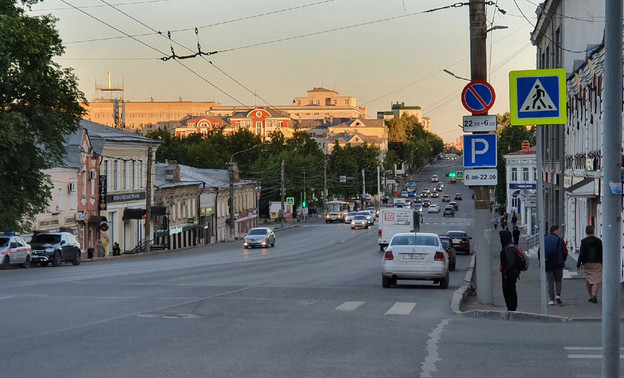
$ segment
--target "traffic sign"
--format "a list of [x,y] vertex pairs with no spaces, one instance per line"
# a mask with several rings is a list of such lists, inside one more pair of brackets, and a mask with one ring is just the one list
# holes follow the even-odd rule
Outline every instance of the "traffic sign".
[[543,69],[541,70],[513,71],[509,72],[510,84],[510,101],[511,125],[557,124],[563,124],[567,123],[566,104],[566,69]]
[[294,197],[287,197],[286,200],[287,201],[286,204],[289,205],[294,205]]
[[496,186],[498,181],[498,173],[496,168],[488,168],[486,169],[466,169],[464,176],[464,184],[467,186]]
[[464,179],[464,171],[456,171],[456,178],[460,180]]
[[496,134],[467,134],[463,136],[464,140],[464,168],[476,168],[497,167],[497,138]]
[[495,99],[495,93],[493,88],[488,82],[476,80],[471,82],[465,86],[462,92],[461,98],[463,106],[470,112],[474,114],[481,114],[485,113],[493,106]]
[[475,115],[471,116],[463,116],[463,132],[479,132],[496,131],[497,125],[497,120],[496,115]]

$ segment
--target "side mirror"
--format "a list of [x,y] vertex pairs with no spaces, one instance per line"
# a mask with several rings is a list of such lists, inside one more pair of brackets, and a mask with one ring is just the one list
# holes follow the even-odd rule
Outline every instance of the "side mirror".
[[61,240],[60,245],[65,245],[66,243],[66,241],[65,240]]

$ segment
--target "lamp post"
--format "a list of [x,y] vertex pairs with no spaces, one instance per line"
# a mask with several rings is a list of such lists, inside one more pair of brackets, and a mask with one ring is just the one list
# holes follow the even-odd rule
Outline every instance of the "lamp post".
[[255,146],[236,152],[232,153],[230,158],[229,165],[229,175],[230,195],[229,208],[230,234],[233,241],[236,237],[235,232],[235,227],[234,204],[234,166],[233,157],[238,154],[249,151],[257,147],[259,145],[253,145]]

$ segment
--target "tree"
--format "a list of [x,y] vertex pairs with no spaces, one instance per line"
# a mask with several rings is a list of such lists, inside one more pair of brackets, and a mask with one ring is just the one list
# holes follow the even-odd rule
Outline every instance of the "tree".
[[507,183],[505,179],[506,175],[506,164],[503,155],[520,150],[522,141],[527,140],[533,147],[536,143],[536,126],[511,126],[510,119],[510,112],[497,115],[497,122],[499,126],[497,130],[498,138],[497,164],[498,180],[495,193],[495,198],[498,203],[506,203],[506,193]]
[[[65,52],[55,25],[56,19],[49,15],[28,16],[15,0],[0,0],[0,152],[0,198],[5,200],[0,207],[0,229],[22,231],[29,229],[34,216],[44,210],[51,197],[52,184],[42,170],[59,165],[65,152],[64,143],[67,135],[79,129],[80,120],[85,111],[81,106],[81,102],[86,102],[84,95],[78,88],[77,79],[71,69],[63,69],[53,60]],[[29,8],[37,0],[21,0],[20,4]]]

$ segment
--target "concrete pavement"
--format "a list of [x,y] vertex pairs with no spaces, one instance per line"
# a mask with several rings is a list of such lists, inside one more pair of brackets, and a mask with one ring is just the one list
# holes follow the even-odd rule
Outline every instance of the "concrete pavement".
[[[502,291],[501,277],[499,271],[499,255],[501,247],[498,233],[499,230],[489,230],[490,252],[492,257],[490,262],[492,278],[493,298],[493,304],[482,304],[477,302],[476,292],[472,289],[473,275],[473,269],[469,269],[465,279],[465,283],[454,295],[452,306],[452,310],[467,316],[512,319],[546,319],[558,321],[585,320],[602,320],[602,294],[600,289],[597,305],[588,301],[589,295],[586,290],[584,274],[576,271],[576,264],[578,255],[570,254],[566,262],[561,297],[563,301],[562,305],[547,305],[545,315],[542,311],[540,288],[540,270],[536,247],[528,249],[526,243],[526,235],[521,235],[520,246],[524,251],[528,251],[530,262],[529,270],[522,273],[517,285],[518,301],[518,308],[516,312],[507,312]],[[620,289],[620,318],[624,320],[624,290]],[[475,254],[471,266],[474,266]]]

